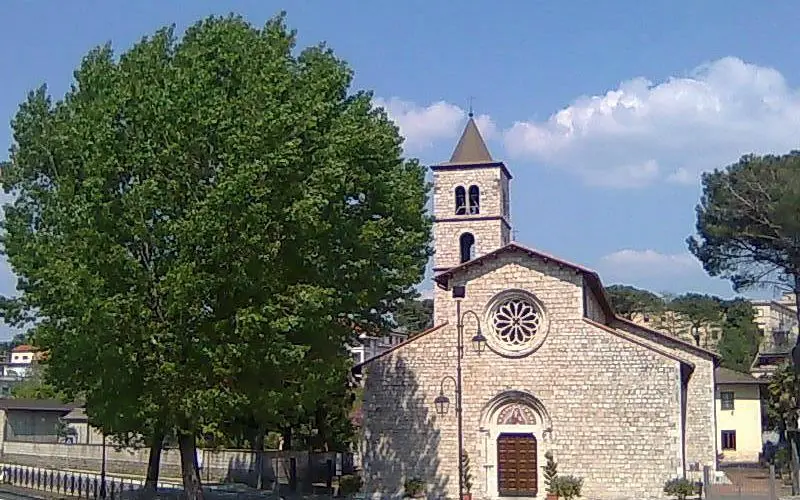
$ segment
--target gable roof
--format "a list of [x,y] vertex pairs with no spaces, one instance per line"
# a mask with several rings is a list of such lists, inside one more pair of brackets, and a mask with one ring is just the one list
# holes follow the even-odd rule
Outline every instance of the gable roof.
[[767,384],[770,382],[765,379],[759,379],[747,373],[737,371],[722,367],[715,368],[715,378],[716,384],[739,385],[758,385]]
[[694,370],[695,364],[678,356],[673,352],[668,349],[654,346],[642,340],[634,334],[626,331],[617,329],[605,324],[599,323],[589,318],[583,318],[584,322],[614,335],[635,344],[655,352],[665,357],[679,362],[687,367],[691,370]]
[[679,338],[632,321],[624,317],[615,314],[612,320],[612,327],[621,324],[626,327],[639,329],[652,335],[663,339],[664,341],[701,355],[708,356],[718,362],[721,358],[719,354],[715,352]]
[[[512,242],[500,248],[442,272],[433,278],[440,288],[446,289],[450,279],[466,270],[483,265],[488,261],[496,259],[503,254],[512,253],[520,253],[539,260],[553,263],[560,267],[569,268],[582,275],[586,284],[597,299],[607,319],[606,324],[613,328],[615,323],[635,327],[652,335],[660,338],[684,349],[719,360],[719,355],[712,351],[705,349],[663,332],[634,323],[627,319],[616,314],[603,286],[598,273],[581,265],[576,264],[537,250],[525,247],[515,242]],[[635,334],[638,332],[629,332]]]
[[533,258],[541,260],[546,263],[551,262],[561,267],[569,268],[582,275],[597,298],[604,312],[610,317],[615,315],[598,274],[594,271],[584,267],[543,252],[523,246],[514,241],[500,248],[442,272],[434,277],[434,281],[442,288],[446,289],[449,281],[452,277],[474,267],[483,265],[486,261],[493,260],[504,254],[511,253],[521,253]]
[[0,410],[22,410],[31,411],[54,412],[60,412],[67,413],[79,405],[76,404],[66,403],[53,399],[28,399],[4,398],[0,400]]
[[38,349],[33,346],[26,344],[22,344],[12,348],[11,352],[18,353],[22,353],[33,352],[38,351],[36,350]]

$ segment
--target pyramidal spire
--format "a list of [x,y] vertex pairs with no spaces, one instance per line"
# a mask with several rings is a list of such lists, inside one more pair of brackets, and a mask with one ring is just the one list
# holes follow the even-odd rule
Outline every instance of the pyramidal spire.
[[467,124],[448,163],[455,164],[477,164],[490,163],[494,162],[474,120],[472,111],[470,110]]

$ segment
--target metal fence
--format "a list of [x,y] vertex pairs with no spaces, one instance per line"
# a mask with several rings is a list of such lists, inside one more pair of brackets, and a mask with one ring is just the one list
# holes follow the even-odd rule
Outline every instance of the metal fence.
[[722,469],[725,473],[727,482],[709,482],[706,477],[705,497],[709,500],[775,500],[789,493],[784,480],[775,473],[774,465],[770,468],[756,467],[726,467]]
[[[95,474],[63,471],[7,464],[3,464],[0,468],[0,480],[4,484],[30,489],[94,500],[103,498],[112,499],[121,499],[124,493],[140,489],[144,485],[142,480],[103,476]],[[159,487],[172,486],[160,482]]]

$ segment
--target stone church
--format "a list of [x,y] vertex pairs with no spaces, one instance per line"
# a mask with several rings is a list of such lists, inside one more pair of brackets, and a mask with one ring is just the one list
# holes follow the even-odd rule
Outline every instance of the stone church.
[[470,462],[464,483],[471,483],[472,499],[493,499],[507,497],[544,499],[547,493],[542,473],[547,451],[553,454],[560,474],[584,478],[582,497],[593,499],[664,499],[663,483],[675,477],[699,478],[704,465],[716,469],[717,455],[714,404],[714,369],[719,361],[715,353],[657,331],[627,321],[614,313],[596,272],[511,241],[509,186],[512,176],[505,164],[492,158],[471,116],[449,162],[433,166],[434,186],[435,292],[434,327],[353,368],[363,376],[364,389],[361,455],[366,491],[372,498],[401,498],[406,480],[420,479],[428,498],[459,498],[458,348],[461,344],[461,405],[463,450]]

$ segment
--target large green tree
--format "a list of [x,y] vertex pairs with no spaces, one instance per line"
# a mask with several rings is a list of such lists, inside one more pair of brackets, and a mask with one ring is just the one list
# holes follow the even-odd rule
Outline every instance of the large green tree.
[[[383,110],[372,107],[370,93],[349,91],[353,72],[324,45],[295,51],[295,36],[278,16],[260,30],[235,17],[207,19],[189,28],[180,40],[171,29],[161,30],[116,58],[108,45],[89,52],[76,72],[73,86],[64,98],[54,103],[43,86],[30,94],[13,121],[14,143],[4,173],[4,189],[16,197],[5,209],[4,251],[19,280],[20,298],[5,309],[15,318],[36,313],[35,339],[49,354],[48,375],[57,389],[83,394],[92,420],[110,433],[153,432],[165,428],[178,436],[185,492],[189,498],[202,498],[195,451],[195,436],[219,428],[246,407],[263,416],[260,426],[289,414],[309,414],[324,397],[332,376],[330,362],[352,338],[352,323],[380,329],[397,303],[412,296],[429,256],[430,221],[424,213],[428,188],[423,167],[402,157],[402,138]],[[344,385],[347,369],[338,369]]]
[[664,299],[658,295],[649,291],[628,285],[617,284],[606,287],[606,292],[616,312],[620,315],[628,319],[632,319],[636,314],[647,315],[652,315],[660,313],[664,310]]
[[761,339],[761,334],[760,330],[754,321],[755,311],[751,303],[743,298],[723,302],[724,318],[721,324],[721,336],[716,348],[722,358],[722,365],[733,370],[744,372],[748,372],[758,351]]
[[683,321],[688,325],[691,334],[694,338],[696,343],[700,345],[700,329],[718,326],[722,319],[723,310],[721,304],[721,300],[717,297],[695,293],[687,293],[672,298],[667,305],[668,309],[678,314]]
[[[689,249],[702,263],[709,275],[730,279],[737,290],[755,287],[778,286],[796,293],[796,305],[800,305],[800,152],[792,152],[786,155],[744,156],[736,163],[703,175],[702,180],[703,193],[696,209],[697,221],[696,225],[697,235],[687,238]],[[797,447],[792,445],[793,491],[800,491],[797,479],[800,466]],[[800,372],[800,350],[796,345],[793,351],[793,367]],[[796,421],[792,422],[791,430],[796,430]]]

